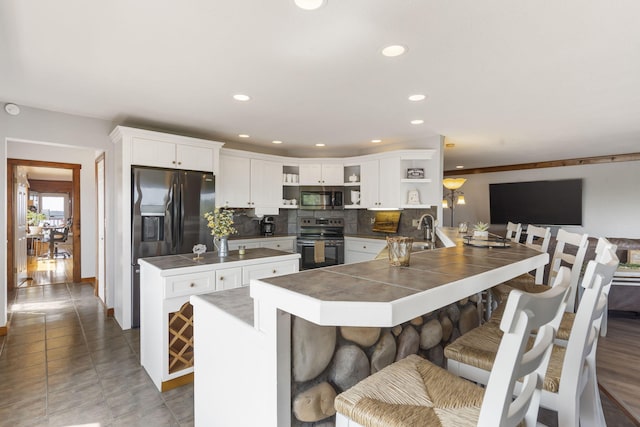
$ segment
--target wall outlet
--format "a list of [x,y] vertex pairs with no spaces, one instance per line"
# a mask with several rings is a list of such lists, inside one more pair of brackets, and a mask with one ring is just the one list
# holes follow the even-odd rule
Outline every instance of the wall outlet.
[[412,226],[417,228],[419,226],[420,220],[418,219],[413,219],[412,222]]
[[375,222],[375,217],[372,217],[370,220],[371,224],[374,224]]

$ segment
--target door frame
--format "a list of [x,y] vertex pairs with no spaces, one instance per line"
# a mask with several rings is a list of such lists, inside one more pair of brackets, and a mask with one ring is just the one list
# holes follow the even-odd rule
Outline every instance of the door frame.
[[73,221],[71,229],[73,233],[72,244],[73,258],[72,256],[73,268],[73,283],[81,283],[81,245],[80,226],[81,222],[80,205],[80,174],[81,164],[76,164],[7,158],[7,211],[9,214],[7,218],[7,241],[8,245],[7,256],[7,290],[9,291],[15,288],[15,270],[14,241],[15,237],[14,220],[14,197],[15,199],[14,176],[17,165],[18,166],[47,167],[51,168],[72,169],[72,215]]

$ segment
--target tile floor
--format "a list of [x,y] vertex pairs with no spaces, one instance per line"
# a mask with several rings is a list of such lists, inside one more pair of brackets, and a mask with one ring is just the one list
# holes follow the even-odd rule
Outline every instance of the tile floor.
[[[193,385],[188,385],[163,393],[158,392],[139,363],[139,330],[122,331],[115,321],[104,316],[104,308],[93,295],[93,287],[87,284],[58,284],[20,288],[8,295],[10,303],[10,327],[8,335],[0,338],[0,427],[28,427],[61,426],[69,427],[154,426],[193,426]],[[606,396],[602,394],[605,416],[610,427],[624,427],[635,425]],[[540,420],[552,427],[557,426],[555,414],[542,410]]]
[[193,386],[188,385],[163,393],[158,392],[139,363],[139,330],[122,331],[113,318],[105,318],[103,307],[93,295],[93,286],[85,284],[59,284],[20,288],[8,295],[10,306],[10,328],[6,337],[0,337],[0,426],[81,426],[92,427],[121,426],[193,426]]

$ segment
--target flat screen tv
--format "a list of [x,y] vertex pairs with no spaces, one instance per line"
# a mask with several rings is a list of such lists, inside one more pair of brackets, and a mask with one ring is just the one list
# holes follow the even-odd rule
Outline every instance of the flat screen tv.
[[577,179],[564,180],[540,181],[490,184],[490,223],[495,224],[506,224],[510,221],[515,223],[547,225],[582,225],[582,179]]

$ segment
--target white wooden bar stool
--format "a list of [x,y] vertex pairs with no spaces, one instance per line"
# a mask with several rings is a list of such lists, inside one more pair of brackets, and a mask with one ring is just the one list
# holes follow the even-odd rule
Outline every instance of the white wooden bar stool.
[[[492,288],[495,296],[500,300],[504,301],[505,297],[514,289],[518,289],[526,292],[533,293],[543,292],[549,289],[562,265],[567,265],[571,266],[571,274],[570,297],[567,306],[567,311],[575,312],[575,303],[579,279],[584,260],[588,247],[588,234],[570,233],[560,228],[556,237],[556,245],[554,253],[552,257],[549,271],[548,284],[544,285],[536,283],[536,278],[540,278],[537,272],[535,277],[528,274],[521,275],[511,280],[498,285]],[[574,247],[576,252],[575,255],[565,252],[569,247]]]
[[[598,261],[589,261],[582,283],[584,293],[566,346],[554,345],[550,363],[544,379],[541,401],[541,406],[558,412],[559,426],[606,426],[603,416],[597,383],[595,358],[599,330],[607,298],[603,291],[610,284],[619,261],[609,245]],[[497,357],[501,332],[494,322],[489,322],[465,334],[445,348],[448,370],[457,375],[482,384],[488,384],[494,366],[499,366]],[[566,275],[567,267],[561,267],[558,277]]]
[[[542,294],[527,294],[516,290],[509,295],[500,329],[503,333],[496,359],[497,369],[491,373],[486,390],[456,376],[416,355],[411,356],[390,365],[337,396],[335,400],[337,427],[442,426],[446,427],[477,426],[489,427],[522,425],[536,426],[540,389],[544,372],[546,371],[554,338],[554,328],[549,323],[564,311],[569,280],[565,280],[562,285]],[[524,377],[524,385],[517,399],[513,399],[515,383]],[[538,334],[530,349],[526,348],[531,331],[538,329]]]

